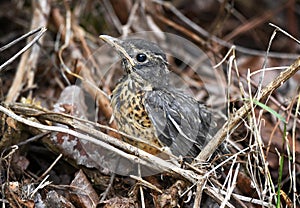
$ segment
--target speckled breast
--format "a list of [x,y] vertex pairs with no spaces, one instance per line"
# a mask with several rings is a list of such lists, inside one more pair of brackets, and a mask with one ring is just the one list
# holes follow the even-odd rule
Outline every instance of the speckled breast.
[[159,152],[158,150],[146,144],[150,144],[158,147],[162,146],[156,137],[156,133],[153,125],[145,109],[144,104],[144,94],[145,96],[144,86],[133,80],[128,78],[123,80],[117,85],[112,94],[111,104],[113,108],[114,118],[116,120],[119,130],[127,134],[138,138],[145,142],[145,144],[137,141],[126,139],[126,141],[139,148],[152,154],[155,154]]

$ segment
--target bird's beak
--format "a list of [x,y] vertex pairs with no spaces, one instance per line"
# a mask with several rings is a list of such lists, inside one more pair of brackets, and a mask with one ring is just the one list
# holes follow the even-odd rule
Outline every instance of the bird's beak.
[[133,66],[135,65],[134,60],[131,58],[122,45],[122,40],[120,40],[116,38],[106,35],[101,35],[98,37],[107,43],[117,51],[128,60],[129,63]]

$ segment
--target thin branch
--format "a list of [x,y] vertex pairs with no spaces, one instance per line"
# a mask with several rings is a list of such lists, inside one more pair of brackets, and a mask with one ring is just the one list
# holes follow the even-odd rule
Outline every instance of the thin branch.
[[[208,38],[227,48],[232,48],[233,44],[219,38],[210,34],[204,29],[192,21],[182,13],[173,5],[169,2],[158,0],[152,0],[152,1],[165,7],[169,9],[182,21],[189,26],[199,34],[206,38]],[[265,56],[265,51],[258,51],[260,50],[251,49],[237,45],[235,45],[236,49],[236,51],[250,55],[261,56]],[[270,52],[269,55],[270,58],[294,59],[298,58],[298,54],[285,53],[275,52]],[[177,29],[180,28],[183,30],[187,31],[187,29],[181,26],[177,28],[173,26],[179,26],[173,22],[171,25],[172,20],[168,20],[163,22]],[[200,39],[198,35],[190,31],[189,32],[190,37],[197,41]],[[159,17],[161,21],[162,20],[161,16],[160,16],[156,14],[152,14],[156,16],[153,17]]]
[[[251,103],[249,103],[251,102],[245,103],[243,107],[242,107],[232,115],[230,117],[231,119],[227,121],[214,137],[204,148],[196,158],[196,161],[205,161],[217,148],[225,139],[226,139],[228,131],[230,133],[233,129],[237,127],[244,117],[250,112],[251,108]],[[267,98],[272,92],[278,88],[283,84],[297,72],[300,68],[300,58],[298,58],[293,64],[284,71],[270,83],[265,87],[263,88],[261,92],[261,96],[256,98],[259,102],[259,100]]]
[[[4,68],[10,64],[17,58],[26,51],[34,45],[43,35],[46,31],[47,30],[46,27],[41,27],[39,28],[34,30],[26,34],[14,41],[19,41],[18,39],[25,38],[23,37],[28,37],[29,35],[34,34],[39,31],[39,32],[35,38],[31,41],[17,53],[12,57],[0,66],[0,72],[3,72]],[[11,45],[16,44],[14,43],[10,43]],[[4,50],[6,49],[5,47]]]
[[20,41],[38,32],[43,28],[41,27],[38,28],[33,30],[32,30],[18,38],[12,41],[6,45],[0,48],[0,52],[1,52],[7,49],[8,48],[9,48]]
[[[178,173],[180,175],[190,182],[195,183],[199,175],[191,171],[183,169],[172,163],[166,161],[158,157],[157,157],[129,144],[123,142],[115,138],[109,136],[101,132],[91,128],[92,134],[97,134],[97,139],[88,135],[77,132],[73,130],[62,127],[56,126],[49,126],[45,125],[29,120],[17,115],[13,112],[5,107],[0,105],[0,111],[19,122],[23,123],[29,126],[49,131],[65,133],[94,144],[100,146],[121,156],[129,160],[147,167],[161,171],[172,172]],[[111,145],[111,143],[133,154],[139,155],[138,157],[127,153]]]

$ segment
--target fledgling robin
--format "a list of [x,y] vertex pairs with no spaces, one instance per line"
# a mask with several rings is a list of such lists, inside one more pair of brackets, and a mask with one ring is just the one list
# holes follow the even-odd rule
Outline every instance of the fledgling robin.
[[200,152],[203,147],[212,137],[209,133],[211,125],[211,113],[206,106],[201,104],[189,95],[178,90],[169,83],[169,73],[167,60],[165,54],[157,44],[141,39],[134,39],[122,40],[105,35],[99,37],[118,51],[122,59],[122,63],[126,73],[116,86],[112,93],[111,106],[112,104],[114,117],[120,130],[132,136],[140,138],[143,142],[135,141],[131,141],[130,143],[152,154],[156,154],[159,152],[157,148],[167,147],[175,156],[194,157]]

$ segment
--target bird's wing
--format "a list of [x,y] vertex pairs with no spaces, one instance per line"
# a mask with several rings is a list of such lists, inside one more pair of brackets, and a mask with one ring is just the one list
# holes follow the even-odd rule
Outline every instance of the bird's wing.
[[196,156],[207,142],[209,141],[211,137],[209,133],[211,122],[211,114],[205,107],[189,96],[180,92],[172,92],[164,90],[154,90],[146,93],[145,102],[145,107],[151,121],[154,125],[159,140],[165,145],[169,147],[174,155],[191,156]]

